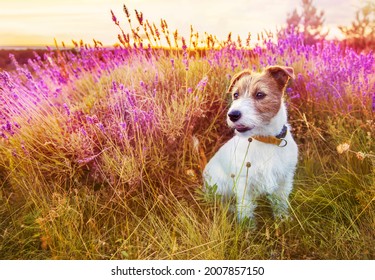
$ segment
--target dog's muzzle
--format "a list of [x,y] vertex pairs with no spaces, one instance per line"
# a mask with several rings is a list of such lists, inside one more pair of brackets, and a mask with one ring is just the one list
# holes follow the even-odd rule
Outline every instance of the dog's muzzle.
[[241,113],[239,110],[232,110],[234,111],[230,111],[228,114],[229,119],[233,122],[234,122],[238,121],[241,117],[242,114]]
[[237,132],[242,133],[246,132],[254,128],[254,126],[249,126],[245,125],[240,122],[238,122],[242,116],[242,115],[241,111],[237,110],[230,110],[227,116],[231,122],[230,126],[236,130]]

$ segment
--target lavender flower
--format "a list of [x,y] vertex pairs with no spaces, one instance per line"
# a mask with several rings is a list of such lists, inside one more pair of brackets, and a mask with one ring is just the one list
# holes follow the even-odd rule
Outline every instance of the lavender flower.
[[64,102],[63,106],[65,110],[67,115],[70,116],[71,113],[70,112],[69,106],[65,103]]
[[199,90],[203,90],[206,86],[208,81],[208,77],[205,77],[201,79],[198,84],[197,87]]

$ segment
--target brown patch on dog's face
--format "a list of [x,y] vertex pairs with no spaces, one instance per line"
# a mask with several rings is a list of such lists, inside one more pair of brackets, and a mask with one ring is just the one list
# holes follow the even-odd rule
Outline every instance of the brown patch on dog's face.
[[235,74],[231,80],[230,84],[228,88],[228,92],[232,92],[233,87],[234,87],[237,82],[237,81],[246,76],[250,76],[252,74],[250,70],[244,70],[240,72],[236,74]]
[[272,118],[277,114],[280,108],[284,91],[289,79],[294,76],[293,68],[289,67],[273,66],[267,68],[261,73],[252,73],[249,71],[243,71],[234,77],[229,88],[232,95],[233,100],[244,98],[249,98],[259,118],[265,123],[269,123]]

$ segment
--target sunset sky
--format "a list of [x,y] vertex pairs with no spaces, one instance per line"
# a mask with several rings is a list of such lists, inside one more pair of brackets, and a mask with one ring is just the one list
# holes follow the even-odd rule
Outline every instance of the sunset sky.
[[[40,46],[53,45],[55,37],[60,44],[62,40],[69,45],[72,39],[77,41],[81,39],[91,44],[93,38],[102,42],[106,45],[112,45],[117,42],[118,29],[112,22],[110,12],[111,8],[125,28],[127,28],[125,17],[122,10],[122,5],[126,4],[131,13],[136,9],[143,12],[146,19],[159,24],[161,18],[166,19],[171,31],[178,29],[180,33],[187,37],[190,32],[190,24],[201,33],[206,32],[216,35],[220,39],[224,39],[230,31],[245,38],[250,31],[254,35],[265,30],[274,31],[285,23],[287,14],[300,5],[301,0],[162,0],[9,0],[0,0],[0,46]],[[331,37],[339,34],[336,27],[340,25],[349,25],[355,16],[355,12],[361,5],[361,0],[315,0],[314,3],[317,8],[325,11],[325,26],[331,30]]]

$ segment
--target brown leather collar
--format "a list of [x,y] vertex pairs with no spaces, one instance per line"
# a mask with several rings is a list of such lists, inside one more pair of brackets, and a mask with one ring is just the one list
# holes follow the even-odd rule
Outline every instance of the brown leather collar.
[[250,142],[254,139],[261,142],[269,144],[272,144],[280,147],[284,147],[287,145],[287,141],[285,139],[286,135],[288,130],[286,125],[284,125],[281,131],[278,135],[274,136],[263,136],[259,135],[251,137],[249,139]]

